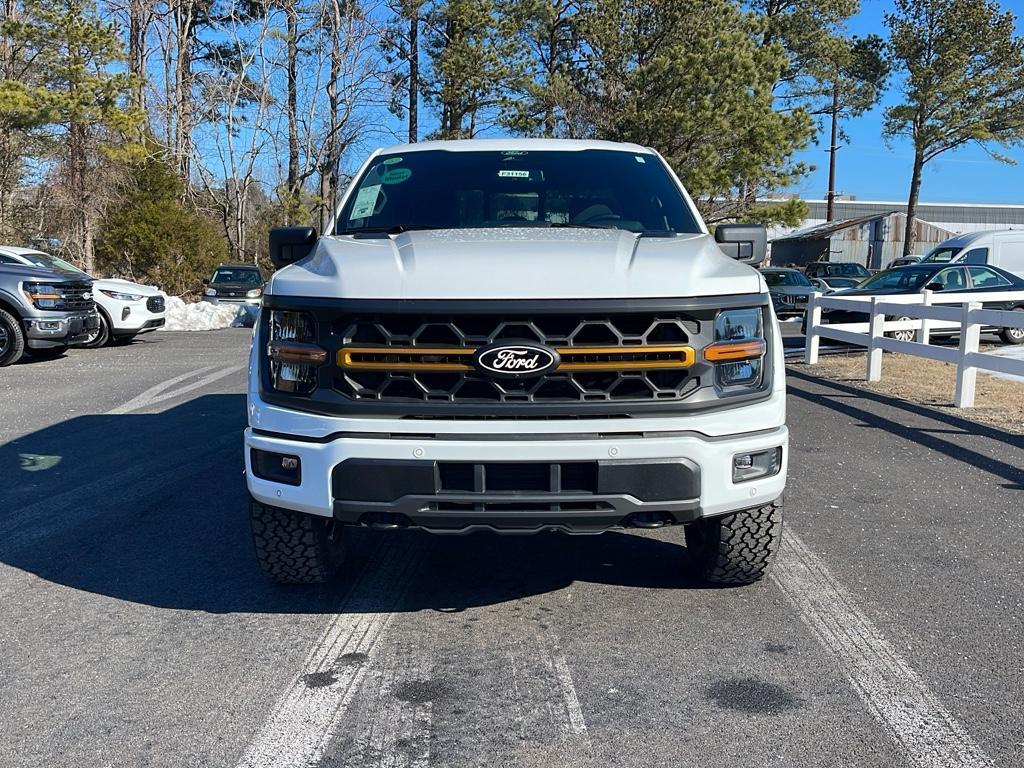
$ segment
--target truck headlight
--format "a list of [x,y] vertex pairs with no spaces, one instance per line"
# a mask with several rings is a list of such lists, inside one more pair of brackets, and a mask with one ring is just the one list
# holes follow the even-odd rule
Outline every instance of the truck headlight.
[[715,322],[715,342],[704,350],[705,359],[714,364],[716,385],[720,388],[725,389],[757,387],[761,383],[763,372],[763,361],[767,348],[764,332],[761,308],[738,309],[722,310],[717,316]]
[[269,337],[266,349],[270,382],[273,390],[295,394],[309,394],[316,388],[319,368],[327,359],[327,352],[316,344],[316,323],[308,313],[276,310],[270,313],[269,326]]
[[22,289],[26,296],[33,305],[40,309],[55,309],[62,298],[62,294],[56,286],[47,283],[27,282],[22,284]]
[[207,296],[215,296],[217,295],[217,291],[214,287],[209,287],[205,289],[204,294]]
[[257,288],[250,290],[246,293],[246,298],[256,298],[262,296],[262,289]]

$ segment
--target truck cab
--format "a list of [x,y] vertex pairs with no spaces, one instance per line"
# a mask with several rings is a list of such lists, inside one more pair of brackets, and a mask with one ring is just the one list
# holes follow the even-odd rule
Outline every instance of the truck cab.
[[782,342],[767,286],[754,266],[765,258],[764,228],[721,224],[712,237],[678,178],[655,151],[635,145],[555,140],[425,142],[375,151],[352,180],[325,235],[300,226],[271,231],[271,257],[279,268],[267,284],[252,347],[246,456],[250,512],[258,559],[267,574],[281,582],[322,581],[338,566],[346,527],[417,528],[440,534],[561,532],[586,535],[616,528],[683,527],[692,569],[711,582],[742,584],[761,579],[779,543],[788,452]]

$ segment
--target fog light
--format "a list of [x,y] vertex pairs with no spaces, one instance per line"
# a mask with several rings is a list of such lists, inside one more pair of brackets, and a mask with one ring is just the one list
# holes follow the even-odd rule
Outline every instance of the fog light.
[[299,457],[255,449],[252,449],[250,458],[253,474],[258,478],[278,483],[296,486],[301,485],[301,461]]
[[777,475],[781,471],[782,461],[782,448],[778,447],[769,450],[753,453],[735,455],[733,461],[733,482],[740,482]]
[[35,326],[38,331],[55,332],[61,331],[63,327],[63,322],[58,320],[59,321],[36,321]]
[[122,321],[127,320],[131,313],[130,307],[124,307],[122,310],[121,317]]

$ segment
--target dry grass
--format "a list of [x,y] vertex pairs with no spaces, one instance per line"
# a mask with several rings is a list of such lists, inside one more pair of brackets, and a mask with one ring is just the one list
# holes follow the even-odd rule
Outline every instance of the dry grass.
[[807,366],[802,363],[791,363],[794,369],[904,400],[948,410],[961,417],[1016,433],[1024,433],[1024,383],[997,378],[978,371],[975,407],[971,409],[957,409],[953,407],[956,367],[951,364],[908,355],[885,353],[883,357],[881,382],[869,383],[864,380],[866,369],[866,353],[822,355],[816,366]]

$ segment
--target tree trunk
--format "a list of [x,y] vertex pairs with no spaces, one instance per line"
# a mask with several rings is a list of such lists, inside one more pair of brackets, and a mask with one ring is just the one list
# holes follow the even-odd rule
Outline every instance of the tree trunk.
[[145,96],[144,92],[146,40],[149,18],[146,0],[130,0],[129,7],[128,60],[129,72],[133,79],[131,97],[133,106],[139,109],[145,109]]
[[330,62],[330,77],[327,86],[329,113],[329,135],[322,175],[326,177],[323,207],[321,231],[326,228],[327,222],[333,214],[338,192],[340,159],[339,112],[341,107],[339,96],[339,80],[342,69],[341,35],[342,19],[341,0],[332,0],[332,38]]
[[[298,75],[297,71],[298,57],[298,12],[296,0],[292,0],[286,5],[287,28],[287,103],[288,138],[288,154],[287,189],[290,200],[290,204],[288,208],[294,210],[299,197],[299,148],[298,125]],[[291,210],[287,210],[286,217],[290,219]]]
[[833,96],[831,112],[831,135],[829,151],[829,175],[827,199],[826,221],[833,221],[836,192],[836,166],[838,145],[837,141],[838,137],[839,98],[838,85],[833,87]]
[[183,0],[174,8],[176,47],[177,51],[175,78],[174,118],[175,130],[174,152],[178,172],[187,189],[190,177],[192,102],[191,86],[192,82],[192,45],[193,41],[195,4],[194,0]]
[[413,3],[410,9],[409,28],[409,67],[408,90],[408,143],[416,143],[418,139],[418,105],[419,83],[419,11],[417,3]]
[[915,243],[915,221],[924,164],[923,153],[916,149],[913,167],[910,191],[907,208],[907,216],[903,247],[903,256],[911,256]]

